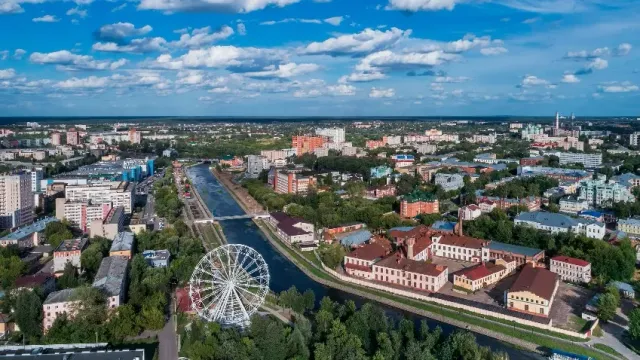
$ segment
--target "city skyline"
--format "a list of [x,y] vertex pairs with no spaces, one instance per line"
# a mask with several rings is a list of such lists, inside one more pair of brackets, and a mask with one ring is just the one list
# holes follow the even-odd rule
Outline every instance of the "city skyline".
[[0,43],[0,111],[7,116],[411,116],[462,115],[466,116],[515,115],[552,116],[558,109],[566,117],[571,110],[579,116],[632,115],[638,111],[640,69],[634,35],[640,24],[632,20],[640,11],[640,5],[629,0],[602,1],[512,0],[474,1],[446,0],[380,0],[372,2],[335,0],[196,0],[184,2],[174,0],[110,1],[46,1],[0,0],[0,31],[7,34]]

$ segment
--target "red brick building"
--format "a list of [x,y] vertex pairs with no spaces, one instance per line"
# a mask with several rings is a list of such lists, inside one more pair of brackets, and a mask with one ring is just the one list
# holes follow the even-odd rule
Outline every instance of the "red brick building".
[[296,148],[298,156],[302,155],[306,153],[313,153],[314,149],[321,148],[326,141],[324,137],[320,136],[292,136],[292,148]]
[[439,213],[439,201],[433,194],[420,192],[421,191],[414,191],[414,192],[403,197],[400,208],[400,214],[402,217],[411,218],[415,217],[421,214],[432,214]]

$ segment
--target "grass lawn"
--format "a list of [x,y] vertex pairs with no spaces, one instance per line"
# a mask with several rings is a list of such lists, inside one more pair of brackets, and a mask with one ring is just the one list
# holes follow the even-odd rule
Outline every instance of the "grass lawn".
[[624,357],[614,349],[604,344],[596,343],[598,344],[594,344],[593,347],[606,352],[615,356],[622,357]]

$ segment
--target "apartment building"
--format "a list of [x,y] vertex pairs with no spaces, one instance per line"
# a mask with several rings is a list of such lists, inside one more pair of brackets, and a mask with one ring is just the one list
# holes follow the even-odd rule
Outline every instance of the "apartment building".
[[260,154],[262,156],[266,157],[269,162],[273,163],[278,160],[284,160],[289,157],[295,155],[296,155],[296,149],[284,149],[282,150],[262,150]]
[[589,283],[591,280],[591,264],[585,260],[564,256],[556,256],[551,259],[550,264],[550,271],[560,276],[562,280],[577,283]]
[[516,280],[505,295],[507,309],[537,316],[544,317],[548,317],[559,285],[558,276],[552,272],[544,268],[528,265],[523,268]]
[[316,128],[316,135],[323,136],[328,138],[330,142],[335,143],[345,143],[345,128]]
[[487,135],[479,134],[474,134],[471,139],[467,139],[470,141],[468,142],[477,143],[486,143],[493,144],[497,141],[497,137],[496,133],[491,133],[493,134],[485,134]]
[[464,186],[464,177],[458,174],[453,174],[437,173],[434,180],[435,184],[440,186],[446,191],[452,191],[460,189]]
[[567,181],[576,182],[590,179],[593,175],[592,173],[584,170],[574,169],[555,168],[538,166],[519,166],[517,169],[517,175],[522,177],[529,176],[544,176],[556,179],[560,181]]
[[484,262],[475,266],[465,268],[457,272],[453,276],[454,291],[456,287],[468,292],[474,292],[490,285],[496,283],[516,270],[516,262],[512,259],[497,259],[493,262]]
[[384,185],[370,188],[366,190],[366,196],[372,198],[381,198],[387,196],[395,196],[396,194],[396,186],[394,185],[388,184],[390,185]]
[[479,217],[482,213],[482,212],[479,206],[474,204],[472,204],[461,208],[459,208],[458,213],[459,219],[467,221],[474,220]]
[[546,155],[554,155],[558,157],[560,165],[575,164],[582,164],[585,168],[590,169],[597,168],[602,165],[602,154],[600,153],[595,154],[589,153],[558,152],[551,152]]
[[325,138],[321,136],[292,136],[292,148],[296,149],[296,153],[298,156],[302,155],[306,153],[311,153],[317,148],[321,148],[325,142]]
[[633,173],[625,173],[620,175],[612,177],[610,181],[621,184],[621,185],[631,189],[635,187],[640,186],[640,176],[637,175]]
[[62,275],[67,263],[71,263],[75,268],[81,269],[81,254],[87,244],[87,238],[78,238],[80,239],[64,240],[54,251],[54,262],[53,271],[58,276]]
[[135,144],[140,144],[142,139],[142,136],[140,132],[139,132],[134,128],[133,128],[129,130],[128,135],[128,139],[130,143]]
[[581,211],[589,209],[589,204],[587,200],[583,199],[578,199],[570,197],[567,197],[560,199],[559,204],[560,208],[560,212],[573,214],[577,214]]
[[401,201],[400,212],[401,217],[412,218],[422,214],[432,214],[439,213],[439,202],[436,196],[430,193],[426,193],[416,190],[415,191],[403,197]]
[[134,196],[134,184],[129,182],[123,182],[115,181],[113,182],[106,182],[92,183],[84,185],[68,185],[65,189],[65,198],[70,201],[81,201],[86,202],[90,200],[93,203],[98,204],[109,203],[114,207],[123,206],[125,214],[131,214],[133,208]]
[[31,169],[30,173],[31,177],[31,191],[34,193],[40,192],[42,190],[41,187],[41,181],[43,177],[44,171],[45,170],[41,167],[36,167]]
[[519,199],[515,198],[505,198],[486,196],[481,196],[476,199],[480,202],[489,201],[493,203],[494,207],[496,207],[506,211],[510,208],[516,206],[522,206],[526,207],[530,211],[539,210],[541,206],[542,202],[541,198],[532,196],[524,197]]
[[74,317],[80,305],[81,305],[77,297],[77,288],[72,288],[53,292],[49,294],[43,304],[43,326],[45,334],[49,330],[58,316],[65,314],[69,317]]
[[247,155],[247,164],[246,177],[255,179],[258,178],[262,171],[269,169],[269,161],[266,156],[256,155]]
[[639,143],[640,145],[639,137],[640,139],[640,132],[634,132],[629,135],[629,145],[634,146],[638,146]]
[[85,232],[89,232],[92,221],[97,220],[101,221],[107,216],[111,209],[111,203],[94,203],[90,201],[69,201],[64,198],[56,198],[56,218],[59,220],[67,220],[74,226]]
[[617,202],[635,202],[635,196],[631,193],[629,188],[616,182],[607,181],[603,178],[598,178],[600,179],[582,181],[579,186],[579,199],[587,201],[590,205],[601,207],[599,206],[609,206]]
[[12,174],[0,175],[0,229],[9,229],[21,226],[33,222],[34,197],[31,191],[32,187],[32,183],[31,174],[25,171],[20,171]]
[[66,133],[66,141],[67,145],[72,145],[70,146],[78,145],[80,142],[80,137],[79,132],[74,128],[70,128]]
[[540,211],[534,212],[526,212],[518,214],[514,220],[514,225],[530,226],[540,230],[547,231],[552,233],[565,232],[571,232],[600,240],[604,238],[605,232],[605,225],[602,223],[581,218],[572,218],[566,215]]
[[102,292],[107,297],[107,307],[110,309],[116,308],[121,305],[125,301],[127,281],[126,282],[127,276],[129,259],[121,256],[110,256],[102,259],[102,261],[94,279],[92,286]]
[[634,238],[640,238],[640,219],[632,218],[628,218],[624,219],[619,219],[617,223],[617,230],[625,232],[629,237]]
[[288,194],[306,194],[311,187],[315,186],[317,180],[312,176],[304,176],[296,172],[281,170],[275,170],[274,179],[274,189],[277,193]]
[[61,134],[58,132],[55,132],[51,133],[51,145],[56,146],[62,145],[61,144]]
[[96,219],[90,222],[90,227],[89,232],[91,237],[100,236],[112,240],[114,240],[118,234],[123,231],[126,216],[123,207],[120,206],[111,208],[107,215],[102,219]]
[[414,148],[418,153],[423,154],[434,154],[437,150],[437,145],[433,144],[426,143],[422,144],[418,144],[414,145]]

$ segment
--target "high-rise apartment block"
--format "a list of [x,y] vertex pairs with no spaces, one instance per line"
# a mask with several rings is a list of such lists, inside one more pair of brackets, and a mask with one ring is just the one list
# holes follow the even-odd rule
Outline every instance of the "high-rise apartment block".
[[90,201],[69,201],[64,198],[58,198],[56,201],[56,218],[60,220],[67,219],[70,223],[84,232],[88,232],[92,221],[105,219],[111,209],[111,202],[101,203],[93,203]]
[[615,203],[620,202],[631,202],[635,201],[635,197],[627,187],[616,182],[606,181],[602,178],[593,180],[587,180],[580,183],[579,190],[580,193],[578,199],[587,201],[590,205],[597,206],[610,206]]
[[638,146],[639,142],[640,134],[640,132],[634,132],[629,135],[629,145],[634,146]]
[[324,136],[329,138],[329,141],[333,143],[344,143],[345,141],[345,132],[344,128],[319,128],[317,129],[316,130],[316,135]]
[[289,171],[272,168],[269,175],[269,184],[272,185],[275,192],[285,194],[289,193],[292,194],[305,194],[309,191],[310,187],[314,186],[317,180],[312,176],[303,176],[295,171]]
[[21,171],[13,174],[9,174],[0,176],[0,228],[5,229],[13,228],[27,224],[33,221],[33,214],[34,198],[31,192],[32,187],[31,174],[25,171]]
[[254,155],[247,155],[247,169],[246,174],[248,178],[258,178],[260,174],[263,170],[269,169],[269,161],[266,156]]
[[306,153],[311,153],[317,148],[321,148],[325,142],[325,138],[321,136],[292,136],[292,148],[295,148],[298,156],[302,155]]
[[53,132],[51,135],[51,143],[53,146],[57,146],[61,145],[61,134],[58,132]]
[[74,128],[72,128],[67,131],[66,135],[66,139],[67,145],[78,145],[80,141],[79,132]]
[[133,144],[137,144],[141,143],[141,141],[142,137],[140,132],[136,131],[136,129],[135,128],[131,128],[128,133],[129,142]]
[[35,193],[40,192],[41,190],[41,179],[42,181],[44,171],[42,167],[37,167],[32,169],[30,173],[31,177],[31,191]]
[[133,208],[134,192],[134,184],[129,182],[121,182],[116,181],[112,182],[107,182],[95,183],[84,185],[70,185],[65,188],[65,198],[69,201],[91,202],[97,204],[109,203],[114,207],[123,206],[125,214],[131,214]]

